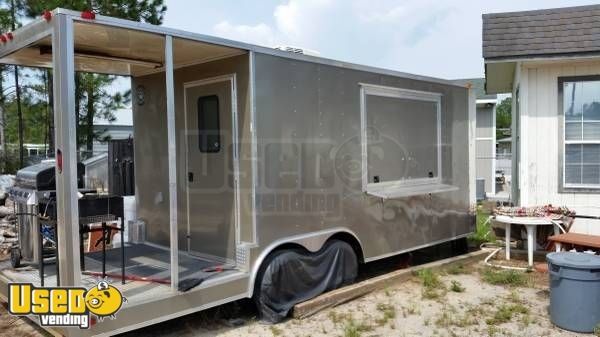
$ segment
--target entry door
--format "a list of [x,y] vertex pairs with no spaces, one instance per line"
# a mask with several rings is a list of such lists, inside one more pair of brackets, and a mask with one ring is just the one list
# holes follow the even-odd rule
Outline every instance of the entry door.
[[232,81],[227,78],[218,82],[210,81],[186,85],[185,92],[187,141],[188,227],[188,247],[191,252],[231,260],[235,259],[235,212],[232,133],[233,128],[232,107]]

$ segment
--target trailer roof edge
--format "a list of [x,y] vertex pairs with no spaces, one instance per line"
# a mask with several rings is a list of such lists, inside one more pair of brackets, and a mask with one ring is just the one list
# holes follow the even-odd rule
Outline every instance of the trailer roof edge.
[[161,26],[151,24],[142,22],[138,22],[101,15],[97,15],[94,20],[90,20],[81,18],[81,12],[60,8],[56,8],[53,13],[71,16],[75,21],[86,22],[139,30],[152,33],[165,35],[202,42],[234,48],[291,59],[333,66],[355,70],[364,71],[386,75],[396,76],[410,79],[431,82],[463,88],[467,87],[451,80],[415,74],[371,66],[336,60],[322,57],[300,54],[296,54],[271,48],[228,39]]

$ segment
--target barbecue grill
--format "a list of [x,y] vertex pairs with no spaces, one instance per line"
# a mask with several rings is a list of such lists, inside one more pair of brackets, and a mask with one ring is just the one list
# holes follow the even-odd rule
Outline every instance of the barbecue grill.
[[[39,164],[24,168],[18,171],[15,180],[15,185],[8,191],[9,197],[15,202],[15,212],[17,216],[18,236],[17,245],[11,249],[11,265],[16,268],[20,266],[23,259],[39,265],[40,278],[43,287],[44,281],[44,259],[57,256],[56,213],[55,168],[55,161],[47,161]],[[123,220],[123,197],[97,194],[95,190],[83,189],[85,166],[78,162],[77,173],[78,190],[81,196],[78,200],[81,265],[85,270],[84,247],[84,236],[91,232],[102,231],[101,238],[96,241],[95,246],[102,244],[103,259],[102,272],[105,276],[105,254],[106,246],[110,241],[112,231],[120,231],[121,237],[121,247],[124,247]],[[122,272],[124,280],[124,249],[121,249],[122,261]],[[97,223],[101,224],[100,228],[91,226]],[[110,225],[116,222],[120,225]]]
[[[23,168],[17,172],[14,186],[9,189],[8,194],[9,198],[14,201],[15,207],[15,212],[17,217],[18,235],[17,245],[11,249],[11,262],[14,267],[18,267],[22,259],[37,263],[39,246],[38,216],[39,214],[38,203],[41,193],[55,190],[55,160],[47,160],[35,165]],[[77,173],[78,187],[83,188],[84,164],[78,164]]]

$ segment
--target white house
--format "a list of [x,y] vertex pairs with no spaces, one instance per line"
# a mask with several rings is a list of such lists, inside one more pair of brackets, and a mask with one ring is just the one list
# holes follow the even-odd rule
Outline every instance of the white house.
[[[512,144],[513,163],[512,172],[512,198],[515,204],[526,206],[549,204],[568,206],[580,214],[600,216],[600,5],[483,15],[483,55],[485,63],[487,93],[513,93]],[[578,220],[579,231],[600,233],[600,224],[588,224]]]

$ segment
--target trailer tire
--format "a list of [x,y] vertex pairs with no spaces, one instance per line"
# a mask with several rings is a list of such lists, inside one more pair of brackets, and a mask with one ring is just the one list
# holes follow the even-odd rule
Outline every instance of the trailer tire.
[[329,240],[318,252],[312,253],[303,248],[297,247],[284,248],[271,253],[264,261],[259,269],[255,285],[253,298],[258,310],[259,316],[262,320],[271,323],[283,321],[295,304],[311,299],[323,293],[354,282],[358,273],[358,260],[355,252],[351,245],[341,240]]

